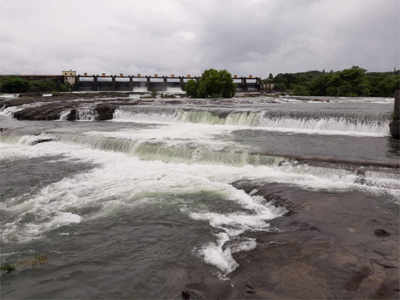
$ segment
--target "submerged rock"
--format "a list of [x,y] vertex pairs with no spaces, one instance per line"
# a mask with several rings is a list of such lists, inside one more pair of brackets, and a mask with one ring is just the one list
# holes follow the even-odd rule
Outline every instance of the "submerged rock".
[[379,237],[386,237],[390,236],[390,233],[383,229],[376,229],[374,232],[375,235]]

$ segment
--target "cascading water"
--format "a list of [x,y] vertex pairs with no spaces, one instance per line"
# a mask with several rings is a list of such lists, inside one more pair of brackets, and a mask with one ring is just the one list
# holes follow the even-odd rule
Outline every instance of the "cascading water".
[[[9,264],[38,254],[48,257],[50,263],[45,266],[35,265],[30,291],[40,298],[122,298],[126,296],[147,299],[172,298],[180,294],[187,283],[202,286],[204,278],[228,284],[228,291],[235,288],[220,279],[234,281],[251,263],[237,252],[255,250],[249,257],[264,249],[262,259],[286,245],[269,243],[279,239],[280,222],[272,222],[293,208],[289,205],[302,197],[310,199],[309,205],[298,209],[295,215],[322,217],[311,211],[313,202],[321,204],[320,208],[334,200],[346,205],[356,198],[362,203],[375,199],[390,207],[400,200],[399,159],[400,151],[395,141],[386,138],[384,128],[392,105],[369,103],[349,105],[299,103],[292,99],[279,103],[260,99],[219,99],[148,102],[138,101],[129,106],[119,105],[112,122],[50,122],[20,121],[0,115],[0,209],[2,234],[0,258]],[[378,204],[372,207],[371,217],[362,219],[367,210],[343,212],[340,216],[344,219],[349,215],[361,217],[343,229],[347,237],[358,241],[357,229],[368,226],[367,243],[388,241],[374,236],[374,230],[388,223],[375,221]],[[320,243],[320,239],[332,225],[336,229],[340,223],[323,224],[309,230],[305,223],[293,223],[294,233],[314,235],[318,253],[332,243]],[[31,270],[18,263],[16,273],[0,277],[24,286]],[[77,107],[77,120],[95,120],[94,107],[86,103]],[[23,294],[26,289],[4,286],[6,294],[20,298],[30,298]],[[49,278],[59,278],[67,288],[62,288]],[[241,181],[249,182],[248,190],[237,185]],[[64,120],[71,111],[67,110],[60,115]],[[165,291],[172,286],[173,291],[166,296]],[[291,226],[284,234],[293,234]],[[273,202],[276,196],[283,201]],[[250,271],[257,274],[257,266]]]
[[319,112],[305,114],[303,113],[298,113],[266,111],[252,111],[222,110],[202,109],[202,110],[186,108],[172,108],[166,109],[150,107],[130,108],[122,107],[115,112],[114,117],[115,121],[144,121],[185,122],[224,125],[228,125],[248,127],[255,127],[268,130],[317,134],[349,135],[382,136],[387,136],[389,133],[389,125],[390,121],[388,113],[376,116],[359,114]]
[[90,107],[86,108],[82,107],[78,109],[77,110],[77,120],[84,121],[94,121],[96,117],[96,115],[94,110],[95,109]]

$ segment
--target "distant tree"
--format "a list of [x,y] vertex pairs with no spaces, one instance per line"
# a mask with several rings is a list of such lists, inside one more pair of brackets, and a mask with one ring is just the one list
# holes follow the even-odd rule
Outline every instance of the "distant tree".
[[[340,71],[332,71],[327,72],[313,71],[289,74],[288,73],[278,74],[272,79],[276,90],[284,92],[292,93],[296,95],[304,94],[308,90],[311,95],[324,96],[359,96],[392,97],[396,89],[400,87],[400,72],[397,71],[393,72],[373,72],[369,73],[364,69],[357,66]],[[267,78],[265,82],[270,81]]]
[[337,96],[341,96],[348,97],[355,96],[352,91],[352,87],[350,83],[348,82],[344,82],[339,88],[338,86],[337,95]]
[[188,96],[194,98],[198,97],[197,95],[198,85],[197,81],[196,81],[192,79],[185,84],[185,90]]
[[17,77],[10,77],[3,80],[2,79],[1,86],[1,92],[6,93],[20,93],[27,92],[29,89],[29,82],[21,78]]
[[296,85],[293,90],[293,94],[299,96],[308,96],[310,95],[310,91],[309,90],[306,86],[302,85]]
[[210,69],[205,71],[204,71],[201,77],[198,82],[191,80],[188,81],[185,86],[185,90],[188,96],[193,97],[205,98],[212,97],[219,97],[230,98],[234,96],[235,92],[235,85],[232,78],[231,74],[225,70],[220,70]]
[[338,92],[337,91],[337,87],[335,86],[329,86],[326,90],[326,95],[329,96],[337,96]]

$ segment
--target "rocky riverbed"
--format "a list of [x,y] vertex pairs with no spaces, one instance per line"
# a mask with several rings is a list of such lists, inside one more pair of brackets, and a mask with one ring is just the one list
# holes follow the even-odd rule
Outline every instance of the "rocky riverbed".
[[[125,94],[74,95],[67,94],[48,97],[26,96],[2,101],[0,122],[0,190],[3,201],[0,205],[0,225],[3,229],[0,258],[16,270],[1,272],[2,295],[11,299],[37,298],[42,299],[130,299],[398,299],[400,294],[399,279],[399,208],[400,194],[399,167],[400,143],[388,136],[388,115],[393,106],[388,100],[368,99],[342,104],[343,99],[324,101],[269,98],[247,98],[220,100],[135,98]],[[35,266],[26,266],[26,262],[36,262]]]

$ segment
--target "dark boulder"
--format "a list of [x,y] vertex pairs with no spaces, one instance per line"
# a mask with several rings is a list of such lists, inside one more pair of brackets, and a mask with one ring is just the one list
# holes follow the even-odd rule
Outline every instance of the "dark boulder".
[[374,232],[374,234],[378,237],[386,237],[390,236],[390,233],[383,229],[376,229]]
[[13,116],[15,119],[22,120],[32,120],[36,121],[43,120],[59,120],[62,112],[69,108],[70,108],[71,104],[57,103],[49,103],[40,106],[28,107],[14,113]]
[[390,132],[392,137],[396,139],[400,139],[400,120],[393,120],[390,124]]
[[116,106],[112,104],[104,103],[100,103],[102,104],[97,104],[94,110],[95,112],[95,119],[98,121],[109,120],[113,119],[113,115],[116,108]]
[[77,118],[78,114],[76,109],[71,109],[71,110],[67,116],[66,119],[68,121],[73,121],[77,120]]
[[400,90],[397,90],[395,94],[394,109],[393,115],[393,119],[391,123],[390,124],[390,132],[392,137],[396,139],[400,139]]

